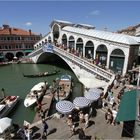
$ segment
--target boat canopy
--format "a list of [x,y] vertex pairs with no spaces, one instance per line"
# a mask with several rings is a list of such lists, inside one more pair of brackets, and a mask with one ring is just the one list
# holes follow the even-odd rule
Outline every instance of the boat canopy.
[[62,75],[61,78],[61,80],[69,80],[67,81],[71,80],[71,76],[67,75]]

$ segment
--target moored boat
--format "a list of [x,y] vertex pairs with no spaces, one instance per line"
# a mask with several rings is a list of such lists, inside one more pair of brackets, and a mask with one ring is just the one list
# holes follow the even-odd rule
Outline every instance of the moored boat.
[[59,70],[55,70],[51,72],[46,72],[35,74],[29,75],[23,74],[24,77],[32,78],[41,77],[49,76],[57,74],[57,73],[61,71]]
[[0,103],[0,118],[6,117],[12,110],[19,100],[19,96],[7,96],[1,100]]
[[[37,97],[36,97],[37,95],[39,99],[44,93],[44,91],[45,93],[48,85],[49,84],[45,82],[41,82],[39,83],[34,86],[33,87],[27,95],[24,101],[24,106],[27,107],[31,106],[32,105],[37,102]],[[35,93],[36,91],[36,95]]]
[[68,98],[69,97],[72,90],[72,85],[71,76],[66,74],[67,75],[62,75],[60,79],[59,80],[58,85],[55,85],[55,89],[54,98],[58,101],[60,101]]
[[0,66],[5,66],[11,64],[8,62],[0,62]]

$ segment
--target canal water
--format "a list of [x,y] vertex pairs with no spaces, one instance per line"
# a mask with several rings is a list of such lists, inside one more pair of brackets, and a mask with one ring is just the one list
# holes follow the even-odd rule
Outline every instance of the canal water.
[[[71,101],[77,96],[81,96],[82,94],[82,85],[78,80],[72,71],[66,66],[66,68],[63,64],[63,67],[51,65],[52,64],[11,64],[9,65],[0,67],[0,91],[3,87],[5,90],[6,95],[16,95],[20,96],[20,100],[8,117],[12,118],[14,123],[24,124],[23,123],[24,119],[25,120],[29,122],[32,122],[33,119],[35,114],[35,110],[33,107],[25,108],[24,105],[24,100],[26,96],[29,92],[32,87],[39,82],[47,81],[50,84],[52,84],[52,81],[63,74],[70,74],[72,77],[73,83],[74,83],[72,95],[70,99]],[[57,74],[52,76],[35,78],[31,78],[23,77],[23,73],[26,74],[34,74],[36,73],[48,71],[49,72],[54,70],[54,68],[61,70],[59,71],[61,72]],[[53,107],[51,112],[49,113],[55,112],[55,107]],[[1,94],[1,90],[0,92]]]

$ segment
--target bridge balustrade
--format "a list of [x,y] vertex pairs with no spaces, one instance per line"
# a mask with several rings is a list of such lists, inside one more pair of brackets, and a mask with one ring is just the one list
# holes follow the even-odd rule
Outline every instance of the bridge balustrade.
[[66,51],[57,47],[54,47],[54,50],[56,54],[60,53],[58,54],[62,56],[66,59],[68,59],[72,62],[80,64],[80,66],[86,68],[86,71],[87,69],[90,73],[95,74],[96,74],[103,77],[108,80],[110,80],[112,77],[114,75],[105,70],[100,68],[97,66],[79,57],[73,54],[69,53]]
[[[75,55],[71,53],[67,52],[67,50],[62,49],[58,47],[55,47],[54,45],[53,49],[55,54],[56,54],[63,57],[66,60],[68,60],[74,64],[78,65],[81,69],[82,68],[87,71],[90,72],[90,73],[101,77],[101,79],[107,81],[107,82],[111,80],[112,81],[113,81],[115,76],[111,73],[99,67],[94,64],[91,63],[86,60]],[[43,47],[40,48],[29,54],[31,55],[28,56],[33,57],[43,52]]]

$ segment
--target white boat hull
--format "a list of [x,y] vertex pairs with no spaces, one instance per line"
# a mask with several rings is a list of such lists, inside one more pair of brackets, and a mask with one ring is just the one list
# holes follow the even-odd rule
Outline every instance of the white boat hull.
[[[36,84],[30,91],[27,95],[24,101],[24,105],[25,107],[29,107],[36,103],[37,101],[36,97],[33,92],[36,91],[38,95],[38,99],[39,98],[43,95],[43,91],[45,89],[46,91],[47,86],[48,85],[43,82],[39,82],[41,83]],[[43,86],[43,89],[42,88]]]
[[16,96],[16,99],[14,101],[10,102],[7,104],[5,106],[1,111],[0,114],[0,118],[6,117],[12,110],[15,106],[19,100],[19,96]]
[[33,99],[28,98],[24,100],[24,106],[27,107],[28,107],[34,104],[35,102],[36,104],[36,99],[35,98]]

